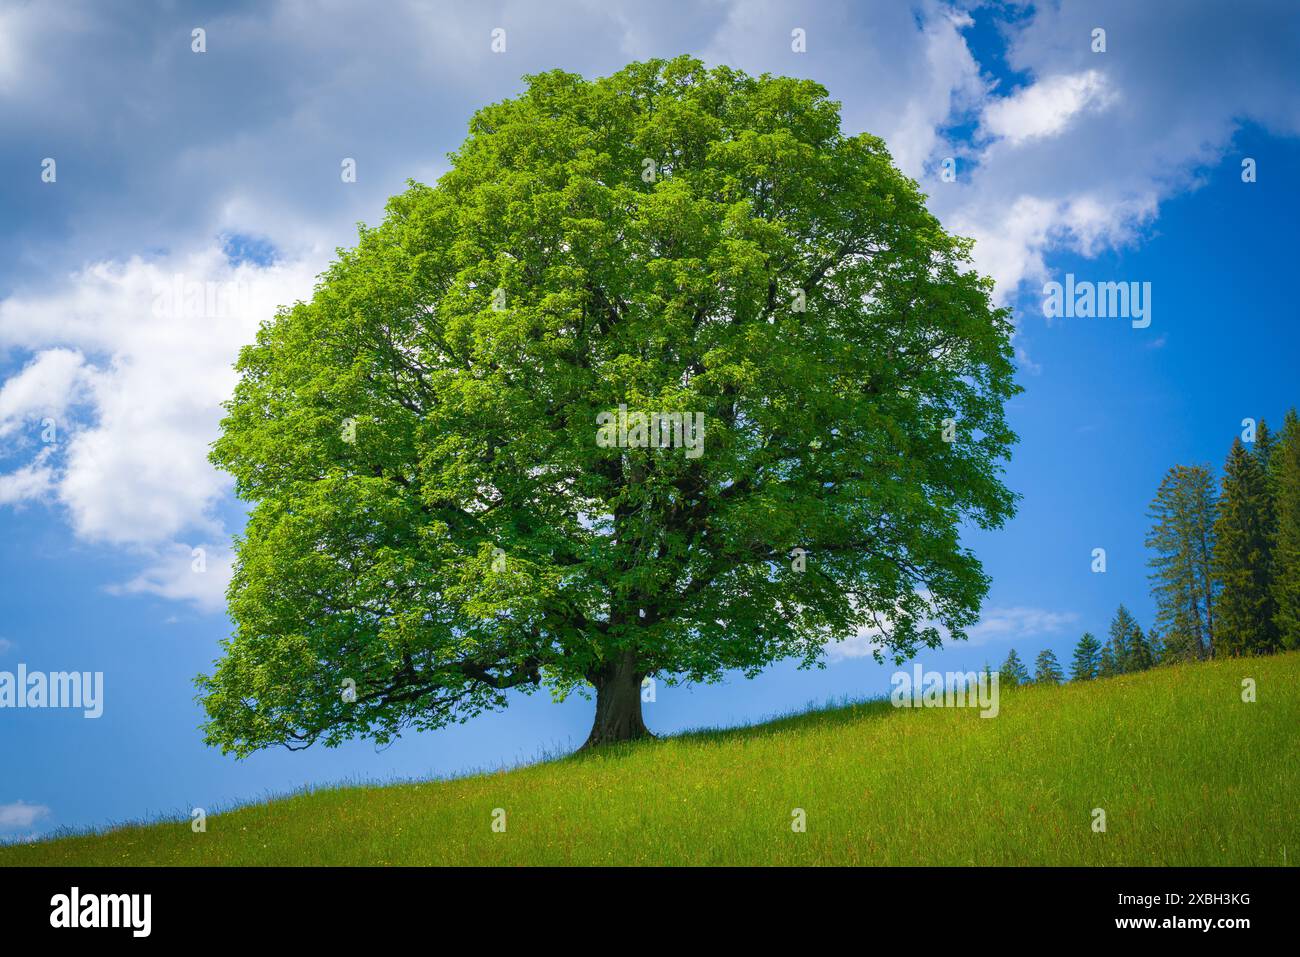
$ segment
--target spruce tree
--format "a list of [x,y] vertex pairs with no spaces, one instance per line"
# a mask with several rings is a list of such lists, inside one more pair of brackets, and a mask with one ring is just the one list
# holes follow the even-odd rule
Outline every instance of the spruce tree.
[[1061,667],[1053,652],[1049,649],[1043,649],[1036,658],[1034,679],[1036,683],[1060,684],[1064,679]]
[[1154,666],[1156,658],[1151,642],[1136,623],[1126,642],[1126,648],[1127,658],[1124,670],[1128,672],[1133,672],[1147,670]]
[[1226,463],[1215,529],[1214,572],[1222,584],[1216,606],[1215,654],[1233,656],[1271,652],[1277,648],[1269,558],[1269,517],[1271,513],[1266,477],[1255,454],[1247,451],[1238,437],[1234,442]]
[[1300,418],[1294,408],[1287,413],[1279,441],[1270,458],[1270,483],[1274,496],[1275,518],[1271,592],[1275,608],[1274,623],[1280,647],[1291,649],[1300,648]]
[[1099,656],[1098,677],[1112,677],[1120,673],[1112,642],[1108,641],[1102,648]]
[[1277,445],[1277,438],[1267,425],[1266,421],[1261,418],[1257,427],[1255,440],[1251,451],[1262,471],[1267,475],[1270,465],[1272,454]]
[[1254,459],[1258,464],[1263,484],[1263,523],[1264,573],[1269,604],[1270,625],[1267,637],[1268,650],[1277,650],[1280,644],[1276,628],[1276,603],[1273,594],[1273,583],[1276,577],[1275,558],[1277,527],[1276,482],[1270,465],[1279,438],[1269,430],[1265,420],[1260,418],[1253,450]]
[[1174,658],[1201,658],[1208,654],[1213,642],[1213,615],[1216,586],[1212,568],[1213,534],[1216,512],[1216,499],[1213,476],[1207,466],[1175,466],[1164,476],[1148,515],[1154,521],[1145,544],[1156,552],[1148,562],[1157,607],[1156,626],[1163,629],[1170,656]]
[[1154,627],[1153,628],[1147,631],[1146,636],[1152,659],[1152,666],[1164,664],[1178,659],[1171,657],[1165,639]]
[[1114,674],[1121,674],[1130,671],[1133,658],[1132,644],[1135,631],[1140,632],[1136,620],[1122,603],[1118,608],[1109,628],[1109,639],[1107,643],[1113,663]]
[[1085,632],[1075,647],[1071,668],[1071,680],[1092,680],[1098,677],[1100,665],[1100,659],[1101,645],[1091,633]]
[[999,680],[1001,685],[1005,687],[1013,687],[1029,683],[1030,677],[1028,671],[1014,649],[1011,649],[1007,658],[999,670]]

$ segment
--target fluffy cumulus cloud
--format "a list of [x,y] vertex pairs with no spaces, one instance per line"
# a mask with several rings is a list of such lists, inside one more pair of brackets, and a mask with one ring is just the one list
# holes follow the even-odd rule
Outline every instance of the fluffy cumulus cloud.
[[[930,189],[937,211],[949,226],[976,239],[977,265],[997,280],[1000,297],[1009,302],[1024,282],[1042,283],[1051,253],[1067,249],[1087,256],[1138,242],[1166,199],[1196,186],[1206,170],[1222,162],[1242,124],[1253,123],[1281,137],[1300,135],[1300,83],[1293,65],[1300,56],[1300,36],[1295,13],[1279,2],[1248,0],[1229,13],[1210,0],[1189,0],[1173,18],[1156,4],[1039,4],[1027,18],[1007,27],[1006,64],[1024,83],[1012,89],[994,88],[978,112],[978,133],[958,181]],[[1105,29],[1106,51],[1094,53],[1092,32]]]
[[6,380],[0,388],[0,438],[11,438],[27,418],[40,417],[49,427],[63,417],[69,405],[76,400],[84,380],[85,366],[83,356],[77,351],[63,348],[52,348],[37,353],[27,366]]
[[1116,98],[1104,74],[1096,70],[1087,70],[1072,74],[1046,77],[1011,95],[990,101],[983,114],[981,127],[988,135],[1006,139],[1014,146],[1033,139],[1058,135],[1066,129],[1073,118],[1089,110],[1100,112],[1110,106]]
[[[277,305],[310,294],[312,273],[301,266],[232,264],[220,248],[210,248],[187,255],[89,266],[49,293],[13,296],[0,303],[0,346],[30,351],[35,358],[0,390],[0,430],[11,430],[40,414],[43,434],[54,424],[54,441],[45,441],[45,462],[57,471],[57,495],[77,532],[86,538],[124,545],[153,545],[192,529],[212,534],[221,531],[209,514],[227,485],[206,461],[207,449],[236,378],[231,365],[241,345],[251,340],[261,319],[272,315]],[[75,402],[88,407],[85,416],[62,416]]]
[[[436,178],[474,108],[518,91],[522,74],[558,67],[598,76],[631,60],[693,51],[707,62],[816,78],[842,103],[846,127],[884,136],[902,169],[919,180],[946,226],[976,239],[977,266],[995,278],[1003,302],[1046,275],[1052,254],[1066,249],[1089,255],[1139,241],[1166,198],[1195,186],[1205,167],[1221,161],[1241,123],[1255,123],[1281,136],[1300,133],[1300,97],[1292,81],[1300,37],[1277,4],[1245,2],[1229,16],[1209,0],[1181,3],[1177,18],[1149,3],[1043,4],[1029,11],[921,0],[911,4],[805,3],[756,0],[673,5],[615,5],[578,0],[554,9],[502,0],[458,8],[402,2],[379,16],[341,1],[235,5],[218,14],[185,3],[126,16],[90,3],[0,10],[0,174],[11,187],[0,198],[0,427],[0,507],[44,507],[87,540],[111,544],[139,557],[139,575],[115,588],[219,608],[229,564],[228,481],[206,462],[238,350],[277,306],[307,296],[333,248],[353,242],[357,220],[373,221],[407,178]],[[975,19],[989,19],[1002,36],[998,69],[976,58]],[[57,159],[57,182],[40,182],[40,158]],[[344,184],[338,173],[345,157],[357,161],[358,182]],[[207,53],[191,52],[191,29],[206,29]],[[1107,52],[1092,52],[1092,29],[1107,29]],[[946,157],[958,160],[955,183],[938,176]],[[491,52],[491,31],[505,29],[506,52]],[[195,548],[203,550],[207,573],[194,575]],[[807,52],[792,50],[793,32],[802,30]]]
[[[5,439],[0,475],[0,504],[46,503],[64,515],[78,537],[127,549],[147,565],[143,572],[118,590],[189,600],[207,610],[218,610],[229,571],[229,531],[216,516],[230,483],[207,462],[208,446],[217,433],[222,404],[234,386],[233,359],[277,305],[309,295],[314,271],[303,264],[234,264],[216,246],[191,254],[90,265],[47,292],[14,295],[0,303],[0,346],[32,356],[0,389],[0,437]],[[202,548],[205,561],[191,569],[193,548]]]

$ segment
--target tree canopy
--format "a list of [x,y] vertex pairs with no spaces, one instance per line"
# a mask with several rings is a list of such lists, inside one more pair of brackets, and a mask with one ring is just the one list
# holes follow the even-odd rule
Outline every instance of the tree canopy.
[[[212,674],[198,678],[209,742],[241,755],[275,743],[293,747],[439,727],[506,704],[508,689],[597,690],[593,744],[643,735],[641,681],[713,681],[732,668],[752,675],[779,658],[815,665],[827,643],[869,630],[881,656],[905,657],[973,624],[989,581],[958,535],[963,524],[997,528],[1013,514],[1015,498],[1000,479],[1013,442],[1002,407],[1015,394],[1008,313],[990,304],[991,282],[970,270],[970,241],[947,234],[876,136],[843,133],[837,105],[816,82],[744,74],[685,58],[639,63],[594,82],[560,70],[529,77],[522,95],[481,109],[437,185],[411,184],[322,276],[311,300],[282,309],[240,355],[238,384],[212,455],[252,506],[227,599],[235,627]],[[645,442],[650,414],[673,424],[679,441]],[[683,449],[681,415],[699,443]]]

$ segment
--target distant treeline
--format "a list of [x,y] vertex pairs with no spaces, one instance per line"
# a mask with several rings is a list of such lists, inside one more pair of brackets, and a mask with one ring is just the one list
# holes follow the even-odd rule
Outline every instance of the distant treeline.
[[[1173,466],[1163,478],[1149,512],[1153,523],[1144,544],[1154,552],[1149,562],[1157,611],[1154,626],[1146,633],[1123,605],[1117,610],[1104,645],[1086,632],[1075,647],[1069,678],[1078,681],[1143,670],[1160,664],[1209,658],[1264,654],[1300,648],[1300,421],[1294,408],[1286,414],[1281,434],[1272,433],[1264,420],[1249,424],[1233,442],[1218,485],[1210,465]],[[1053,652],[1045,649],[1037,658],[1033,679],[1013,648],[999,672],[1001,684],[1014,685],[1032,681],[1058,683],[1066,677]]]

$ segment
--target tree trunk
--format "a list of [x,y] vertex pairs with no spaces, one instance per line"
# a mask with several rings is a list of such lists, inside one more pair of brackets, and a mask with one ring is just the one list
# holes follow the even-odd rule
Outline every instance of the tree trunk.
[[624,652],[616,659],[606,664],[592,680],[597,690],[596,710],[592,730],[581,750],[587,750],[601,745],[653,737],[643,722],[641,704],[641,682],[644,677],[637,669],[633,652]]

